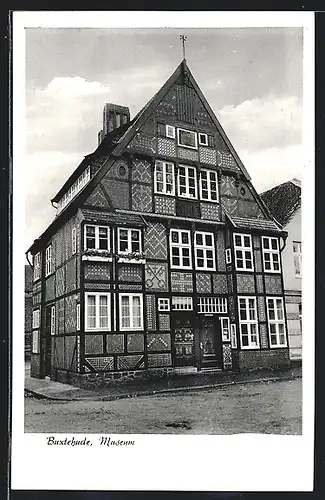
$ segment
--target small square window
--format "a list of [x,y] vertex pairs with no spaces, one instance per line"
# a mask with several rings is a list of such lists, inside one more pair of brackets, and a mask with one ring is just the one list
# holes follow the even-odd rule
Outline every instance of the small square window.
[[158,298],[158,310],[161,311],[169,311],[170,309],[170,299],[168,298]]
[[175,139],[175,127],[170,125],[166,125],[166,137]]
[[204,146],[208,146],[208,138],[207,134],[201,133],[199,133],[199,144]]

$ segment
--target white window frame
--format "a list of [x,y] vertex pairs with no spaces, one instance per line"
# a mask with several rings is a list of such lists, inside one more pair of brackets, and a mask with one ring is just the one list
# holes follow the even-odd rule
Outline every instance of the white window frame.
[[[214,233],[199,231],[194,232],[194,245],[195,265],[195,269],[199,270],[216,271],[216,261],[215,248]],[[213,267],[208,267],[207,264],[208,259],[207,256],[207,251],[212,251]],[[197,244],[196,238],[197,234],[202,236],[203,244],[201,245]],[[208,246],[206,243],[207,236],[210,236],[212,240],[212,246]],[[198,260],[203,259],[204,263],[202,267],[198,265]],[[198,257],[198,250],[203,251],[203,257]]]
[[[157,160],[155,164],[154,175],[154,185],[155,193],[160,195],[161,194],[171,196],[175,196],[175,168],[174,163],[166,161],[161,160]],[[163,190],[161,191],[158,190],[157,171],[157,165],[158,163],[162,164],[163,170],[162,169],[163,179],[162,183],[163,185]],[[172,168],[172,191],[170,192],[167,191],[167,166],[171,166]]]
[[[119,317],[120,331],[141,331],[144,329],[144,325],[143,302],[143,294],[139,293],[119,293]],[[129,301],[130,316],[130,326],[126,327],[122,325],[122,297],[128,297]],[[132,300],[135,296],[140,298],[140,326],[134,325],[134,320],[133,315],[131,311],[133,312],[133,305]]]
[[169,298],[161,297],[159,298],[158,299],[158,311],[170,311],[170,300]]
[[32,333],[32,353],[35,354],[39,354],[40,352],[40,331],[38,330],[34,330]]
[[[135,253],[141,254],[142,252],[142,237],[141,230],[137,228],[127,228],[129,227],[121,228],[119,226],[117,235],[118,243],[118,253],[122,255],[127,255],[133,253],[132,250],[132,231],[134,231],[138,232],[139,236],[139,251]],[[121,251],[120,248],[120,233],[123,229],[124,230],[128,232],[128,247],[126,251]]]
[[175,311],[188,311],[193,310],[193,298],[189,296],[172,296],[172,310]]
[[[242,233],[234,233],[233,236],[234,249],[235,261],[236,270],[252,272],[254,271],[254,264],[252,244],[252,238],[250,234]],[[250,246],[244,246],[244,242],[247,237],[249,238]],[[236,237],[241,237],[241,245],[236,245]],[[238,267],[238,260],[243,260],[243,267]],[[242,252],[242,258],[237,257],[237,251]],[[247,262],[251,259],[252,267],[247,267]],[[250,259],[247,258],[245,252],[250,252]]]
[[[89,332],[92,331],[111,331],[111,294],[106,292],[86,292],[85,295],[85,331]],[[99,322],[100,317],[99,314],[100,296],[104,296],[107,297],[108,319],[108,325],[104,327],[100,327]],[[88,296],[95,296],[95,326],[91,328],[88,324]]]
[[[209,169],[202,168],[201,170],[200,177],[200,199],[203,201],[214,203],[219,203],[219,199],[218,180],[218,175],[217,171]],[[212,194],[211,183],[215,182],[216,186],[216,199],[212,199]],[[206,180],[207,184],[207,189],[203,189],[203,185],[202,172],[204,172],[208,175]],[[207,191],[208,195],[206,199],[203,195],[203,191]],[[212,181],[211,180],[211,174],[215,174],[215,181]]]
[[[269,344],[270,348],[278,348],[287,347],[287,339],[285,319],[285,313],[284,306],[283,297],[276,297],[266,296],[267,312],[268,325],[269,339]],[[282,319],[278,317],[277,301],[280,301],[281,305],[282,313]],[[273,307],[275,318],[273,319],[270,318],[270,307],[269,302],[271,301],[273,303]],[[271,344],[271,335],[276,335],[277,344]],[[282,345],[280,342],[280,335],[284,335],[284,342]],[[279,333],[279,325],[283,325],[283,333]],[[271,324],[275,326],[275,332],[271,332]]]
[[226,264],[231,264],[232,260],[231,249],[229,248],[228,247],[225,251],[225,256]]
[[[274,237],[268,237],[262,236],[262,244],[263,260],[263,264],[264,272],[267,273],[281,273],[281,263],[279,247],[279,242],[278,238]],[[265,256],[266,252],[270,254],[270,263],[271,267],[270,269],[266,269],[266,261]],[[274,258],[274,254],[278,256],[278,261],[277,261],[279,268],[278,270],[274,269],[275,262]],[[272,249],[272,240],[275,240],[277,248],[276,249]],[[264,242],[268,240],[269,248],[264,248]]]
[[176,132],[175,127],[170,125],[166,124],[166,137],[174,139],[176,138]]
[[63,210],[68,203],[73,199],[84,186],[84,185],[88,183],[91,177],[90,166],[87,166],[87,167],[77,179],[71,186],[63,195],[59,201],[57,207],[58,213]]
[[73,227],[72,230],[71,234],[72,242],[72,255],[76,254],[77,250],[77,232],[76,227]]
[[219,313],[226,314],[227,312],[227,297],[222,297],[200,296],[197,300],[197,310],[198,314],[221,314]]
[[[174,269],[192,269],[192,259],[191,236],[191,231],[189,230],[172,228],[170,231],[170,267]],[[188,243],[176,243],[172,241],[172,233],[178,233],[178,238],[180,242],[182,238],[182,233],[186,233],[188,236]],[[178,265],[173,264],[173,258],[172,249],[177,247],[179,250],[179,256],[180,264]],[[183,249],[189,249],[189,255],[184,257],[183,253]],[[189,265],[183,265],[184,258],[189,259]]]
[[52,246],[51,244],[47,246],[45,253],[45,277],[50,276],[48,275],[52,274]]
[[[207,146],[208,148],[208,135],[205,133],[198,133],[198,139],[199,145],[203,146]],[[206,142],[202,142],[202,136],[204,136]]]
[[79,331],[80,331],[80,306],[79,302],[76,306],[76,330]]
[[[295,277],[297,278],[301,278],[302,276],[302,242],[300,241],[295,240],[294,242],[293,240],[293,257],[294,261]],[[297,245],[300,247],[300,251],[295,251],[295,245]],[[296,261],[298,265],[298,273],[297,270]]]
[[[90,224],[86,223],[84,226],[84,250],[94,250],[100,252],[110,252],[110,227],[106,225],[102,225]],[[88,248],[87,245],[87,227],[91,227],[95,228],[95,248]],[[107,249],[100,249],[99,246],[99,230],[103,228],[107,229]]]
[[40,308],[38,308],[33,310],[32,319],[32,328],[34,329],[38,329],[40,326]]
[[[182,198],[197,199],[198,197],[197,174],[197,170],[195,166],[186,165],[182,164],[179,164],[177,171],[177,180],[178,192],[178,196]],[[190,169],[194,170],[195,190],[195,194],[193,197],[189,192],[190,187],[189,184],[189,169]],[[184,168],[185,170],[185,186],[186,192],[181,194],[180,190],[181,186],[180,185],[180,168]]]
[[35,254],[33,264],[33,280],[34,282],[40,279],[41,273],[41,253],[39,252]]
[[55,309],[55,305],[53,306],[51,306],[51,318],[50,329],[50,333],[51,335],[55,335],[56,320],[56,316],[55,313],[56,313]]
[[237,342],[236,329],[236,325],[237,324],[233,323],[231,325],[231,347],[235,349],[237,349]]
[[[245,350],[248,349],[260,349],[259,332],[259,328],[257,316],[257,303],[256,296],[238,296],[238,311],[240,334],[240,339],[241,349]],[[243,325],[247,325],[248,337],[248,345],[243,345],[242,337],[243,335],[242,329]],[[245,307],[246,319],[244,320],[241,319],[241,315],[240,300],[245,300]],[[254,307],[255,319],[250,319],[249,300],[254,300]],[[252,343],[252,335],[256,335],[257,344]],[[252,334],[252,325],[256,325],[256,332]]]
[[[177,144],[181,147],[183,147],[197,150],[198,148],[197,137],[197,133],[194,131],[186,129],[181,128],[177,128]],[[180,143],[180,133],[181,131],[189,133],[194,135],[195,141],[195,146],[185,145]]]
[[220,317],[221,328],[222,342],[229,342],[231,341],[230,328],[230,321],[229,317]]

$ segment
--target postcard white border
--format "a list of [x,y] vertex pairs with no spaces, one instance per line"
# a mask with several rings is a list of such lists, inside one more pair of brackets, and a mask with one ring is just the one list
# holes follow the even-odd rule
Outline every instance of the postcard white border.
[[[314,14],[310,12],[131,12],[53,12],[13,12],[13,196],[13,345],[12,454],[11,489],[116,490],[283,491],[310,491],[313,487],[314,378],[314,124]],[[305,333],[303,349],[303,436],[238,435],[230,436],[204,436],[134,435],[136,447],[115,449],[94,446],[86,449],[51,447],[46,446],[44,434],[24,434],[24,348],[23,343],[24,321],[24,224],[25,102],[25,27],[53,27],[156,28],[180,26],[184,28],[251,27],[304,27],[304,145],[305,159],[302,178],[302,214],[304,254],[309,256],[303,263],[303,329]],[[88,437],[95,442],[97,436],[92,434]]]

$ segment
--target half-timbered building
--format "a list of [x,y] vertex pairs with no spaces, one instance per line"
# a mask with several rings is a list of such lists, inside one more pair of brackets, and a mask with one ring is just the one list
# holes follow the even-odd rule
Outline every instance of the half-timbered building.
[[49,226],[28,250],[27,255],[34,267],[33,298],[33,328],[31,371],[33,377],[49,376],[55,380],[85,385],[122,377],[174,372],[187,367],[188,371],[215,370],[243,370],[269,366],[286,366],[289,362],[281,257],[286,234],[272,216],[254,189],[249,175],[191,73],[184,59],[168,80],[140,112],[131,121],[128,107],[106,104],[103,115],[103,128],[98,135],[98,147],[83,160],[51,201],[57,207],[57,215]]

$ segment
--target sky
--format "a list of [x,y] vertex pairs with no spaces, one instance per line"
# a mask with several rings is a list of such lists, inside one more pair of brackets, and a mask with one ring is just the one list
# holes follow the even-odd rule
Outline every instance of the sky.
[[27,249],[52,221],[56,212],[49,202],[85,156],[97,148],[97,132],[102,128],[102,110],[106,102],[128,106],[132,118],[169,78],[182,59],[182,47],[179,37],[180,33],[186,33],[186,58],[188,66],[252,178],[253,183],[258,193],[295,177],[301,178],[302,160],[302,96],[303,91],[302,52],[303,39],[301,28],[246,28],[186,29],[109,29],[27,28],[26,33],[26,153],[25,176],[25,244]]

